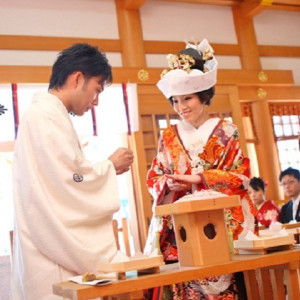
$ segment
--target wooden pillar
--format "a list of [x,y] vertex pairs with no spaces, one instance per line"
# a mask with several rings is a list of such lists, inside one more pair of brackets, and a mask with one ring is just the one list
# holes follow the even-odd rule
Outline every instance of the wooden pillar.
[[238,127],[239,131],[239,135],[240,145],[244,155],[248,157],[248,153],[245,135],[244,131],[244,127],[242,117],[241,110],[239,106],[239,97],[238,90],[236,86],[230,86],[228,87],[229,95],[228,93],[229,97],[230,104],[232,108],[232,114],[235,125]]
[[[123,67],[135,67],[146,68],[146,61],[141,23],[139,11],[139,7],[142,6],[145,0],[115,0],[117,11],[119,34],[121,42]],[[138,146],[142,144],[142,136],[141,131],[130,134],[128,137],[129,148],[133,151],[135,159],[132,168],[132,174],[134,185],[134,192],[139,228],[139,239],[142,250],[144,247],[148,232],[148,225],[149,221],[146,217],[151,211],[151,198],[146,185],[146,176],[147,172],[145,164],[141,163],[146,160],[143,148]]]
[[256,145],[256,149],[259,168],[260,176],[266,180],[270,183],[266,191],[267,199],[278,200],[282,200],[283,198],[282,192],[279,186],[279,181],[278,179],[280,171],[278,160],[278,156],[275,142],[274,138],[273,129],[268,103],[265,99],[261,101],[257,101],[252,103],[252,108],[253,120],[256,131],[258,141]]
[[252,18],[245,16],[244,12],[240,6],[235,6],[232,8],[235,27],[238,43],[240,47],[241,51],[241,57],[240,55],[241,64],[243,69],[252,70],[260,70],[261,66],[259,56],[259,52],[257,43],[256,38],[254,26]]
[[[256,145],[256,151],[260,176],[269,181],[270,183],[266,193],[268,199],[279,200],[283,199],[282,191],[279,188],[278,178],[280,170],[278,156],[273,135],[273,126],[270,115],[267,98],[254,102],[252,106],[253,120],[258,139],[258,143]],[[261,67],[258,47],[254,28],[253,19],[245,13],[245,7],[240,5],[232,8],[236,32],[238,41],[241,51],[241,56],[240,56],[242,68],[248,70],[257,70],[257,75],[261,71]]]
[[146,67],[146,62],[143,38],[142,29],[139,11],[138,9],[126,9],[126,6],[123,4],[127,1],[119,0],[115,0],[116,4],[117,12],[119,33],[122,47],[122,57],[123,67]]

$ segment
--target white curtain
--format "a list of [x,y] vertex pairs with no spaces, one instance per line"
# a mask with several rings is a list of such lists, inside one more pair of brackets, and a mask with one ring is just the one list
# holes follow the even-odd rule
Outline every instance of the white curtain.
[[0,85],[0,142],[14,141],[15,137],[14,116],[13,104],[12,97],[12,91],[11,86],[10,84],[6,84],[4,85]]

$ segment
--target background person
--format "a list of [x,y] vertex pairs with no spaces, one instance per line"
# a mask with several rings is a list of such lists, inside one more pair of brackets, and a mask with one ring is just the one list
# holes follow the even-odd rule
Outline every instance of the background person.
[[[216,83],[217,63],[212,50],[206,39],[198,45],[187,44],[187,48],[176,54],[167,55],[170,70],[163,71],[161,80],[156,84],[170,102],[174,110],[183,119],[176,125],[172,125],[165,129],[160,137],[158,151],[148,172],[147,185],[154,200],[153,211],[155,206],[174,202],[185,195],[191,193],[196,190],[211,189],[230,195],[240,195],[242,206],[226,210],[226,217],[229,233],[235,240],[241,235],[247,234],[248,230],[254,231],[255,218],[256,210],[247,192],[247,185],[249,181],[249,160],[243,156],[240,147],[238,129],[233,123],[217,118],[210,118],[205,111],[205,106],[210,104],[214,95],[214,87]],[[173,285],[172,287],[156,288],[152,291],[148,291],[147,299],[198,299],[234,297],[243,298],[237,289],[237,279],[228,274]],[[150,226],[144,252],[148,254],[158,247],[161,251],[166,263],[177,262],[178,256],[176,243],[171,216],[157,217],[153,216]]]
[[281,223],[300,222],[300,204],[299,206],[300,198],[300,174],[299,170],[290,167],[280,173],[279,180],[283,188],[284,192],[287,197],[291,199],[290,201],[283,205],[281,209],[280,220]]
[[275,222],[279,220],[280,209],[279,208],[272,200],[266,200],[265,190],[266,186],[265,183],[262,178],[258,177],[253,177],[250,181],[248,189],[249,195],[251,198],[257,209],[257,220],[259,225],[263,225],[264,226],[269,227],[272,222]]
[[52,283],[68,280],[70,276],[96,271],[96,263],[102,258],[109,258],[115,254],[116,249],[112,225],[112,216],[119,208],[117,180],[116,175],[127,171],[133,161],[133,153],[126,148],[119,148],[106,160],[93,164],[85,158],[69,115],[70,111],[79,117],[98,104],[98,96],[112,80],[111,68],[104,54],[95,47],[85,44],[77,44],[62,51],[53,66],[48,93],[36,93],[30,107],[23,117],[18,131],[13,164],[13,172],[15,217],[12,282],[12,300],[36,300],[61,299],[52,294]]

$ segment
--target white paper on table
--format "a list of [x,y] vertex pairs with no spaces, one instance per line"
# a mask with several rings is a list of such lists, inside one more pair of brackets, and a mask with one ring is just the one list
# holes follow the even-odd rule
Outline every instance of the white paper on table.
[[213,199],[223,197],[228,197],[228,195],[211,189],[209,189],[207,190],[195,191],[194,193],[186,195],[177,200],[176,203],[179,202],[190,201],[195,200],[199,200],[204,199],[202,200]]
[[259,237],[253,233],[253,232],[249,230],[244,238],[244,240],[259,240]]
[[106,278],[93,280],[91,281],[82,281],[82,275],[78,275],[70,278],[68,280],[79,284],[90,285],[94,286],[97,285],[97,286],[110,284],[115,280],[110,278],[111,279]]

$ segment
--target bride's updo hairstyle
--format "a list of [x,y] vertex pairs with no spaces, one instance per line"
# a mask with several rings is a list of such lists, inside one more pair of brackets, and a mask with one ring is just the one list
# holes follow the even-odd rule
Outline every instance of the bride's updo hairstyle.
[[169,69],[165,69],[162,73],[161,78],[157,84],[158,87],[173,106],[172,96],[195,94],[199,96],[201,103],[209,106],[215,93],[215,88],[217,72],[217,62],[213,54],[213,49],[205,38],[199,45],[187,43],[186,48],[180,51],[176,54],[168,54],[167,57]]

